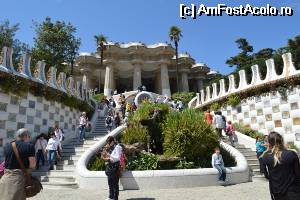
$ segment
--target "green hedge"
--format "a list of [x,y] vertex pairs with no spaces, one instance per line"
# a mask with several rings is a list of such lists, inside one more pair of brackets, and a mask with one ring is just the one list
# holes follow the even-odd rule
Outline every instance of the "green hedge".
[[186,109],[181,112],[173,112],[168,115],[164,123],[163,127],[164,143],[163,142],[164,151],[167,156],[174,156],[184,158],[188,161],[192,161],[196,160],[200,157],[206,159],[210,158],[210,156],[216,146],[218,146],[218,138],[215,132],[211,126],[207,124],[204,120],[203,114],[193,109]]
[[133,123],[135,124],[130,124],[126,130],[124,132],[121,138],[122,143],[129,144],[133,144],[139,142],[146,144],[147,144],[147,140],[148,132],[147,128],[138,123]]
[[237,131],[242,133],[252,138],[256,139],[257,136],[262,137],[263,135],[263,134],[257,131],[245,126],[242,124],[238,123],[234,123],[234,126]]

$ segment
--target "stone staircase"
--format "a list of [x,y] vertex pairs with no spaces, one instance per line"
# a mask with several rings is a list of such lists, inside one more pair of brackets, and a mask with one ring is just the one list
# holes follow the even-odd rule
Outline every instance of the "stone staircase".
[[259,162],[256,156],[256,152],[251,149],[252,148],[247,148],[243,145],[241,144],[237,144],[235,148],[243,154],[247,161],[252,173],[252,179],[254,182],[259,181],[266,181],[264,176],[260,174],[260,169]]
[[41,181],[44,188],[51,189],[74,188],[72,189],[78,188],[78,183],[77,185],[74,169],[75,171],[76,164],[79,159],[84,152],[93,145],[106,134],[105,122],[105,118],[98,118],[95,123],[95,129],[90,133],[86,133],[87,139],[83,142],[78,142],[78,138],[73,138],[67,141],[62,146],[63,151],[61,160],[57,164],[54,169],[54,170],[48,171],[48,166],[41,167],[39,170],[32,172],[32,175],[38,177]]

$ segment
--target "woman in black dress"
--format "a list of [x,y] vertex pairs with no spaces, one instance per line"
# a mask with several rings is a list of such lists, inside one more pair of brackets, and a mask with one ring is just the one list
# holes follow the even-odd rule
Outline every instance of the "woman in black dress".
[[270,192],[272,200],[300,200],[300,167],[299,158],[296,152],[292,150],[288,150],[284,145],[283,138],[279,133],[275,132],[271,132],[268,137],[268,149],[264,153],[262,159],[262,163],[265,176],[269,181]]

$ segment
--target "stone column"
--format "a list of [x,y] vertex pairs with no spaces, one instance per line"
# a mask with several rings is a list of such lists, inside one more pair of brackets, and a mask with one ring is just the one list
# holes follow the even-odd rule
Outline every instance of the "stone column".
[[140,86],[142,85],[141,72],[141,64],[139,63],[133,63],[133,68],[134,66],[133,71],[133,90],[135,90]]
[[182,92],[189,92],[189,89],[188,76],[187,72],[183,72],[181,75],[181,87],[180,87],[182,90]]
[[197,79],[197,91],[200,92],[203,88],[203,80],[201,79]]
[[171,93],[170,88],[169,81],[168,68],[167,63],[163,63],[161,64],[160,64],[161,80],[161,85],[162,95],[167,95],[165,96],[171,97]]
[[109,63],[106,67],[105,77],[104,90],[104,94],[105,96],[110,97],[112,93],[114,88],[113,89],[114,85],[114,69],[112,63]]

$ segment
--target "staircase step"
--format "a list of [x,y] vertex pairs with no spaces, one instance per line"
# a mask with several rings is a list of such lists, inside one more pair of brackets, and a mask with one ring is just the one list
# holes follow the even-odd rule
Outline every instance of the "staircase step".
[[252,170],[256,169],[260,169],[260,168],[259,164],[248,164],[249,166]]
[[250,152],[241,153],[246,157],[253,156],[256,156],[256,152],[252,151]]
[[268,180],[263,176],[265,175],[256,175],[252,177],[252,181],[255,182],[265,182]]
[[75,170],[51,170],[49,171],[32,171],[32,175],[35,176],[62,176],[60,175],[65,176],[73,176],[75,174],[74,171]]
[[252,164],[259,164],[259,161],[256,159],[247,159],[247,161],[249,165]]
[[77,189],[78,187],[78,186],[77,182],[43,182],[43,184],[42,184],[45,189],[67,189],[65,188],[72,189]]
[[66,182],[71,183],[69,182],[74,183],[75,181],[75,177],[73,176],[62,175],[56,176],[48,175],[46,176],[40,176],[39,178],[41,182]]

